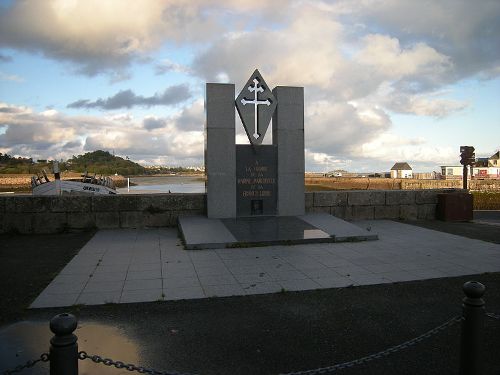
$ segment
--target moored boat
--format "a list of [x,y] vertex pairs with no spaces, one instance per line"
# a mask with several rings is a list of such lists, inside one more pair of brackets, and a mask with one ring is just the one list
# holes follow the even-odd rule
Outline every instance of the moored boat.
[[49,179],[45,171],[43,170],[41,175],[32,176],[31,181],[33,195],[55,195],[78,194],[97,194],[102,195],[117,194],[113,180],[107,176],[90,176],[86,173],[82,175],[82,181],[61,180],[58,163],[54,162],[53,167],[54,177],[53,181]]

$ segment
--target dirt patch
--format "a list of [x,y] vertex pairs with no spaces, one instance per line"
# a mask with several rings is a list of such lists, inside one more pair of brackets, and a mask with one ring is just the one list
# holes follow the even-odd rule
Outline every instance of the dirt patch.
[[4,234],[0,235],[0,325],[8,321],[19,320],[26,314],[26,310],[31,303],[73,257],[85,245],[95,232],[80,232],[78,233],[67,233],[51,235],[34,235]]

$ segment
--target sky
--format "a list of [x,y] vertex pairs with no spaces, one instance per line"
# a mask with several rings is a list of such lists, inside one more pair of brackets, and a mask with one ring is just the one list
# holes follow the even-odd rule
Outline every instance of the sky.
[[[269,86],[303,86],[305,91],[305,145],[306,171],[322,172],[342,169],[354,172],[386,172],[397,162],[408,162],[415,172],[439,171],[439,165],[459,165],[459,146],[474,145],[478,157],[491,156],[500,146],[500,0],[348,0],[344,1],[226,0],[30,0],[23,1],[0,0],[0,152],[35,159],[64,159],[98,149],[106,150],[146,165],[203,166],[205,82],[235,83],[235,98],[254,70],[258,69]],[[247,143],[241,123],[236,115],[237,143]]]

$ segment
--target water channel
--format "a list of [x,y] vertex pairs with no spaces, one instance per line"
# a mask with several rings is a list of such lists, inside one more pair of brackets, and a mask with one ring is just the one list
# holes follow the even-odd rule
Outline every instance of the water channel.
[[149,177],[131,177],[130,182],[131,186],[117,189],[120,194],[143,194],[166,193],[201,193],[205,192],[205,179],[201,176],[153,176]]

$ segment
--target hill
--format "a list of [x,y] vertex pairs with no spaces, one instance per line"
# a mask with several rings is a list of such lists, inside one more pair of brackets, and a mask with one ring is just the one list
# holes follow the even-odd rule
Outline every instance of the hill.
[[[68,171],[82,173],[86,171],[91,174],[113,175],[116,173],[120,175],[135,175],[144,174],[147,169],[136,163],[111,154],[106,151],[98,150],[93,152],[89,152],[82,155],[74,156],[65,162],[61,160],[59,164],[61,172]],[[48,172],[52,170],[52,162],[40,162],[34,163],[31,158],[13,157],[7,154],[0,153],[0,174],[33,174],[41,172],[43,168]]]
[[[39,168],[35,168],[35,164],[31,158],[15,157],[5,154],[0,153],[0,173],[5,174],[31,174],[36,172]],[[39,170],[46,168],[47,164],[40,165]]]
[[120,175],[133,175],[144,174],[145,168],[136,163],[111,154],[107,151],[97,150],[97,151],[85,153],[84,155],[73,156],[71,159],[67,160],[64,164],[65,169],[77,172],[86,172],[107,175],[111,175],[116,173]]

